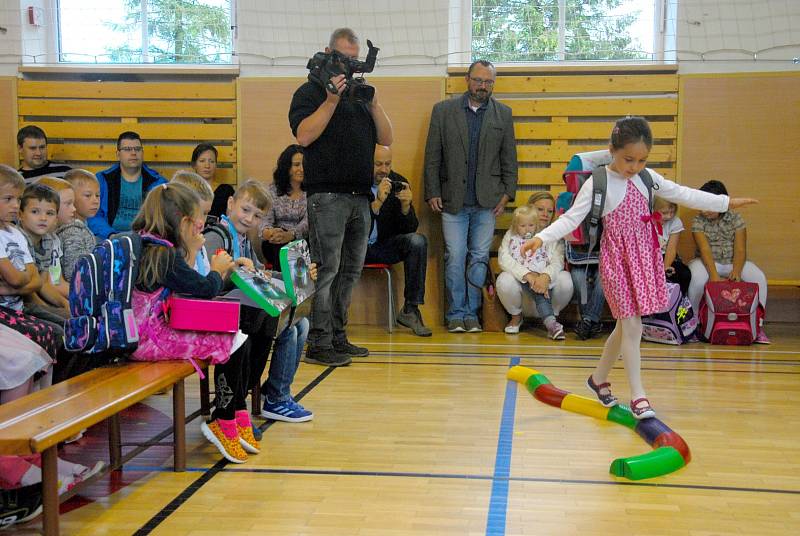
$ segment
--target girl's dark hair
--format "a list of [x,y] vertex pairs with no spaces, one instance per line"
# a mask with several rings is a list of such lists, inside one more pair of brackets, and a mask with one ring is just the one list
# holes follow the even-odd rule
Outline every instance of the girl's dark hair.
[[[273,173],[273,181],[275,185],[278,196],[287,195],[291,192],[290,172],[292,165],[292,159],[297,153],[304,154],[302,145],[293,144],[285,148],[278,158],[277,165]],[[300,187],[304,189],[303,184]]]
[[218,152],[216,148],[212,145],[207,143],[201,143],[196,146],[192,153],[191,160],[191,165],[194,166],[198,159],[201,154],[207,151],[213,152],[215,160],[218,159]]
[[709,193],[720,195],[728,195],[728,192],[725,186],[721,181],[715,180],[709,180],[700,187],[699,190]]
[[635,116],[627,116],[627,117],[617,120],[611,134],[610,143],[613,148],[618,150],[629,144],[634,143],[642,142],[650,149],[653,144],[653,136],[649,124],[643,117]]
[[192,218],[198,210],[200,200],[198,195],[186,185],[178,183],[167,183],[153,188],[148,194],[138,214],[132,224],[132,231],[150,233],[171,242],[176,248],[170,248],[160,245],[154,245],[143,248],[136,284],[149,288],[160,286],[166,278],[166,274],[172,265],[177,254],[184,255],[187,248],[180,235],[180,226],[184,217]]

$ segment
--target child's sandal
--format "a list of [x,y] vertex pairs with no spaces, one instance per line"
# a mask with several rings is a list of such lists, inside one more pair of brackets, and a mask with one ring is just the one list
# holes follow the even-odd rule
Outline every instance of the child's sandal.
[[[587,387],[595,393],[601,404],[605,407],[612,407],[618,405],[618,400],[610,391],[610,383],[606,382],[598,385],[594,381],[592,375],[590,375],[586,383]],[[609,391],[605,394],[601,394],[601,389],[606,389]]]
[[630,408],[635,418],[639,420],[655,417],[656,414],[653,408],[652,408],[648,399],[644,397],[631,401]]

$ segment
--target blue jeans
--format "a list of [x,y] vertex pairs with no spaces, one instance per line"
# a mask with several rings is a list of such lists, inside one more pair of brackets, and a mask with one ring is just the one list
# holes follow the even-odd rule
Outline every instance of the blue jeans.
[[[492,209],[475,206],[466,206],[457,214],[442,213],[442,222],[445,247],[445,278],[448,309],[445,318],[449,321],[471,318],[477,320],[481,301],[481,288],[486,278],[486,264],[489,259],[489,252],[494,233],[495,219]],[[469,284],[468,279],[474,284]]]
[[263,385],[261,390],[271,402],[281,402],[289,400],[291,396],[290,388],[299,365],[305,343],[308,335],[309,323],[308,318],[301,318],[296,324],[285,329],[275,340],[267,378]]
[[334,342],[343,342],[347,339],[345,329],[352,291],[362,272],[371,224],[371,215],[367,196],[341,193],[318,193],[308,196],[307,207],[309,226],[309,242],[312,261],[318,264],[318,273],[315,293],[310,316],[309,346],[321,348],[331,348]]
[[[605,302],[601,279],[599,274],[598,265],[570,265],[570,272],[576,292],[576,298],[578,302],[581,318],[595,322],[599,322]],[[585,283],[587,286],[588,296],[586,304],[582,303],[581,289]]]
[[536,306],[538,312],[542,320],[546,320],[550,317],[554,317],[554,310],[552,304],[551,299],[543,294],[541,294],[531,290],[533,296],[533,300]]

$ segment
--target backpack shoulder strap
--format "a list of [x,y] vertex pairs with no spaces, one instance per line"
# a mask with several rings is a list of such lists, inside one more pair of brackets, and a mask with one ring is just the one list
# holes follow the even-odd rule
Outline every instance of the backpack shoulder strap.
[[[218,236],[222,239],[223,247],[228,254],[232,254],[233,243],[230,233],[225,224],[218,221],[215,223],[204,228],[203,233],[204,235],[210,233],[216,234]],[[209,252],[210,256],[214,254],[214,252]]]
[[645,167],[639,172],[639,176],[647,189],[648,193],[648,199],[649,211],[652,213],[654,209],[654,205],[655,201],[654,199],[653,190],[657,190],[658,186],[655,184],[651,174]]
[[599,228],[605,203],[607,188],[607,174],[604,166],[599,166],[593,170],[592,175],[593,185],[590,212],[588,218],[588,232],[589,236],[588,251],[591,252],[596,247],[599,236]]

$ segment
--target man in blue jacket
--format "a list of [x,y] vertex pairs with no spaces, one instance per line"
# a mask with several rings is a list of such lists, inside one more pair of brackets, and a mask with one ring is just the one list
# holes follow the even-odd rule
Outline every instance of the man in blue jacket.
[[96,215],[88,220],[88,226],[95,235],[102,239],[108,238],[112,234],[120,232],[130,231],[132,222],[136,216],[147,193],[153,188],[167,182],[160,174],[143,163],[143,147],[141,137],[135,132],[127,131],[119,135],[117,142],[117,155],[119,162],[111,167],[96,174],[100,187],[100,207]]

